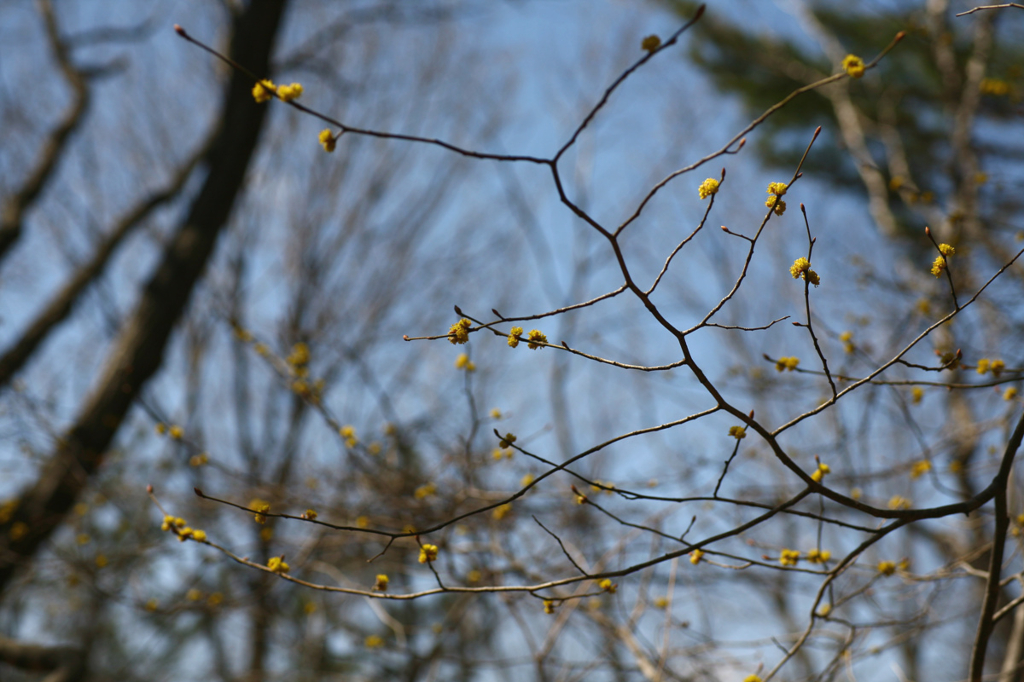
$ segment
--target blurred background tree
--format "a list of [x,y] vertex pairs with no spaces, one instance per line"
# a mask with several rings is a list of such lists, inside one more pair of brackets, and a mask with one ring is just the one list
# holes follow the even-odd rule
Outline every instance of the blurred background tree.
[[[935,253],[922,227],[958,250],[958,286],[974,291],[992,271],[1011,260],[1023,236],[1020,165],[1024,157],[1021,101],[1024,97],[1024,24],[1017,8],[968,13],[977,3],[939,1],[888,3],[779,2],[788,31],[765,31],[722,15],[710,15],[689,46],[689,56],[724,96],[738,97],[750,116],[833,71],[849,53],[872,55],[893,32],[907,31],[895,57],[880,64],[875,77],[840,82],[815,91],[768,120],[755,148],[762,163],[785,170],[796,164],[802,149],[793,143],[811,123],[824,126],[821,145],[805,164],[808,176],[833,188],[839,205],[822,228],[823,241],[832,233],[839,249],[836,278],[858,284],[843,286],[831,299],[846,312],[845,319],[821,311],[822,320],[847,329],[850,364],[840,371],[863,371],[868,352],[909,333],[904,326],[948,305],[941,288],[923,286],[918,271]],[[937,431],[942,437],[919,439],[924,462],[938,456],[952,472],[950,484],[964,500],[979,493],[989,483],[991,439],[1009,431],[992,396],[948,390],[933,398],[933,418],[908,419],[906,406],[921,399],[915,394],[891,407],[903,412],[904,434]],[[1024,328],[1019,302],[1023,271],[1013,267],[1011,277],[966,318],[941,329],[934,342],[937,356],[961,348],[967,362],[943,375],[946,385],[957,386],[986,371],[989,357],[1005,358],[1008,366],[1019,367],[1022,360],[1017,345]],[[946,566],[964,561],[985,570],[990,552],[966,549],[992,546],[992,524],[982,522],[912,531],[915,552]],[[973,640],[978,621],[970,607],[981,602],[984,584],[975,581],[937,609],[936,620],[922,616],[920,626],[941,632],[948,643],[942,659],[970,654],[960,643]],[[994,631],[1002,655],[1001,682],[1024,679],[1024,614],[1019,610]],[[903,625],[895,627],[905,679],[925,679],[936,655],[934,638],[899,637]],[[850,302],[863,296],[872,291],[873,309],[851,315]],[[863,433],[863,413],[836,427],[842,433]],[[697,3],[669,1],[679,16],[691,16]],[[913,464],[893,461],[893,475]],[[1004,604],[1016,597],[1016,590],[1006,586]]]
[[[273,586],[264,576],[244,576],[165,544],[144,489],[153,482],[168,502],[200,485],[279,505],[295,497],[331,499],[332,511],[354,521],[373,511],[409,522],[424,506],[387,504],[423,484],[425,463],[410,439],[445,424],[442,405],[419,404],[399,420],[396,403],[434,380],[435,368],[378,348],[385,338],[397,343],[409,324],[440,325],[446,311],[423,305],[442,297],[453,277],[426,276],[426,267],[454,261],[451,243],[472,244],[482,205],[453,201],[451,186],[467,182],[465,165],[440,154],[411,158],[409,149],[360,141],[327,158],[299,119],[255,104],[248,79],[183,50],[170,25],[187,18],[240,62],[261,73],[321,84],[316,100],[325,107],[413,133],[438,120],[456,134],[487,140],[498,120],[458,91],[483,75],[468,67],[474,46],[454,40],[455,20],[473,8],[445,3],[366,2],[292,8],[286,2],[200,3],[132,7],[41,2],[8,4],[0,22],[7,39],[5,119],[3,255],[4,351],[1,361],[5,442],[0,572],[3,676],[56,679],[267,679],[288,669],[293,680],[356,670],[375,623],[399,624],[374,606],[357,615]],[[417,638],[401,661],[380,660],[372,677],[415,676],[438,661],[442,650]],[[310,536],[300,543],[329,569],[366,561],[367,546]],[[322,397],[360,427],[349,448],[311,416],[312,396]],[[274,541],[274,525],[240,524],[237,515],[225,527],[265,562]],[[408,604],[400,615],[405,629],[430,628],[420,604]],[[223,509],[204,508],[189,516],[214,534]],[[489,630],[465,623],[466,643],[486,643]],[[515,253],[499,236],[474,245]],[[501,76],[490,78],[496,98],[505,90]],[[465,263],[460,275],[479,278],[478,268]],[[339,634],[357,646],[328,647]]]
[[[899,674],[909,680],[966,675],[998,531],[992,507],[929,521],[927,509],[985,495],[1019,413],[1019,266],[887,372],[812,419],[796,419],[832,399],[810,339],[788,321],[813,322],[839,388],[873,371],[953,308],[949,285],[926,272],[935,254],[922,225],[958,249],[951,267],[961,304],[1019,249],[1019,126],[1021,17],[991,11],[957,19],[943,2],[891,7],[745,3],[710,9],[677,45],[640,47],[650,32],[666,38],[697,11],[687,4],[292,2],[170,3],[123,12],[121,4],[11,3],[0,9],[0,116],[5,125],[0,236],[0,434],[0,676],[17,680],[750,679],[783,664],[784,680]],[[276,83],[302,82],[302,104],[349,124],[529,160],[485,160],[383,135],[343,134],[330,155],[315,143],[325,124],[279,102],[254,103],[251,80],[173,35],[173,23]],[[594,356],[658,371],[635,371],[549,348],[515,348],[475,330],[466,346],[446,342],[454,304],[475,320],[538,315],[620,290],[624,264],[643,287],[664,273],[646,303],[631,292],[521,324]],[[740,157],[720,155],[649,198],[656,182],[714,151],[789,92],[841,71],[847,52],[873,57],[902,29],[908,37],[861,80],[841,79],[800,96],[750,133]],[[1010,608],[995,629],[988,670],[1018,680],[1024,617]],[[791,177],[817,125],[823,127],[783,216],[764,215],[765,183]],[[245,563],[163,532],[147,483],[163,508]],[[772,442],[794,460],[846,499],[807,493],[806,483],[777,461]],[[821,290],[789,276],[813,229]],[[735,235],[701,227],[710,219],[760,239],[750,267]],[[646,54],[651,55],[581,130],[608,85]],[[692,362],[733,409],[690,419],[716,405],[683,360]],[[696,186],[728,167],[719,195],[702,202]],[[261,568],[282,556],[304,587]],[[646,306],[687,331],[685,352]],[[556,162],[564,202],[552,186],[548,159],[571,138]],[[383,574],[388,595],[442,592],[411,600],[378,599]],[[439,546],[437,563],[419,563],[423,542]],[[1020,561],[1015,517],[1006,562]],[[505,448],[493,430],[519,436]],[[1000,608],[1017,595],[1007,581]],[[609,240],[594,225],[622,231]],[[743,422],[747,438],[726,435]]]

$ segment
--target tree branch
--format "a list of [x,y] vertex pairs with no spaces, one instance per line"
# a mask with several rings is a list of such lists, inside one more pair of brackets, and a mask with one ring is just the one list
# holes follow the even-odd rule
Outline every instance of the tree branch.
[[49,0],[42,0],[39,4],[44,21],[48,38],[61,71],[73,91],[73,102],[64,117],[47,139],[35,166],[22,186],[6,202],[0,214],[0,262],[5,257],[9,249],[21,236],[24,215],[43,191],[51,178],[72,134],[82,122],[89,103],[89,92],[85,77],[70,61],[67,46],[60,37],[52,5]]
[[1007,510],[1007,486],[1014,459],[1024,437],[1024,412],[1022,414],[1004,452],[998,474],[993,484],[995,488],[995,528],[985,596],[972,652],[969,678],[971,682],[982,682],[985,656],[989,639],[995,626],[996,621],[994,617],[1000,593],[1000,579],[1006,536],[1009,525],[1009,518]]
[[[17,507],[9,520],[0,526],[0,591],[8,584],[17,569],[27,563],[62,520],[100,464],[126,414],[147,381],[160,367],[169,338],[210,255],[243,183],[268,108],[253,103],[250,78],[236,72],[228,81],[221,123],[206,161],[210,171],[186,218],[166,248],[162,261],[146,286],[134,312],[110,352],[102,378],[64,438],[60,440],[37,480],[19,496]],[[265,73],[286,0],[251,3],[234,21],[231,55]]]

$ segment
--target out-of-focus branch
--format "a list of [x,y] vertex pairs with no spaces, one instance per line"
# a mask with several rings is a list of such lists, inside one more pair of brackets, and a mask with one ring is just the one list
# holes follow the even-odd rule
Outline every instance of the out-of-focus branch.
[[84,671],[85,657],[82,651],[73,647],[65,646],[48,646],[24,643],[0,635],[0,661],[11,666],[30,671],[48,671],[50,674],[43,678],[43,682],[73,682],[81,678]]
[[[875,163],[868,146],[862,116],[853,102],[848,87],[837,85],[831,88],[822,89],[822,93],[831,103],[844,142],[856,162],[856,169],[869,196],[868,207],[872,217],[885,236],[896,235],[897,224],[888,203],[888,187],[885,179]],[[799,15],[802,22],[815,37],[834,63],[840,63],[844,55],[838,40],[807,8],[802,6]]]
[[[980,85],[992,53],[995,15],[989,14],[975,23],[973,50],[964,68],[964,83],[960,99],[954,115],[954,125],[951,144],[959,173],[957,196],[958,209],[964,215],[966,232],[970,237],[981,231],[978,215],[978,184],[975,179],[980,169],[977,154],[971,139],[981,98]],[[940,233],[939,237],[953,236]]]
[[[100,464],[126,414],[147,381],[160,367],[169,338],[189,299],[241,189],[268,109],[252,102],[251,79],[237,73],[228,81],[220,124],[206,160],[210,171],[186,218],[167,247],[161,263],[143,291],[142,297],[111,351],[99,383],[64,438],[60,440],[37,480],[18,496],[18,505],[8,521],[0,526],[0,591],[5,587],[19,567],[25,565],[58,526]],[[231,54],[264,73],[268,66],[275,37],[286,2],[282,0],[253,3],[234,20]]]
[[52,330],[69,315],[82,292],[101,274],[114,252],[127,236],[158,207],[176,197],[190,176],[196,165],[208,152],[210,147],[208,143],[189,160],[181,168],[168,186],[148,197],[127,213],[99,246],[91,259],[74,274],[64,287],[36,317],[25,332],[0,358],[0,387],[4,387],[29,359]]
[[956,14],[957,17],[968,15],[979,11],[997,9],[1013,8],[1024,9],[1024,4],[1014,3],[1003,3],[1005,4],[983,6],[979,6],[967,11]]
[[63,40],[68,47],[75,48],[97,45],[130,44],[146,40],[159,28],[156,13],[153,13],[142,22],[131,26],[103,26],[87,30],[71,35],[67,35]]
[[[1014,682],[1020,678],[1020,662],[1024,645],[1024,609],[1019,609],[1019,602],[1012,611],[1014,616],[1011,633],[1007,639],[1007,647],[1003,657],[1003,663],[998,682]],[[1006,615],[1001,612],[1007,610],[1004,606],[997,615]]]
[[948,35],[948,16],[949,0],[927,0],[926,7],[926,18],[928,30],[931,34],[931,41],[935,62],[941,76],[945,98],[951,101],[955,100],[959,87],[960,77],[955,52],[951,43],[942,39],[943,35]]
[[61,71],[73,92],[72,104],[61,121],[50,134],[44,145],[34,168],[20,188],[6,201],[0,213],[0,262],[5,257],[9,249],[20,237],[23,227],[24,215],[43,191],[51,178],[72,134],[82,122],[89,103],[89,91],[85,77],[71,62],[67,46],[60,37],[53,8],[50,0],[40,0],[39,5],[45,24],[47,36]]

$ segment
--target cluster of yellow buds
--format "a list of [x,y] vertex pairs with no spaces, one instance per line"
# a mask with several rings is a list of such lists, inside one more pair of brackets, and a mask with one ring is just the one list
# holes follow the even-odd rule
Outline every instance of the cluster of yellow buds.
[[794,371],[799,364],[799,358],[795,357],[779,357],[775,363],[775,367],[778,372],[789,371]]
[[301,84],[295,83],[288,85],[276,86],[270,79],[264,79],[255,84],[252,90],[252,94],[256,103],[263,103],[271,99],[275,95],[283,101],[288,102],[299,98],[303,92],[303,88]]
[[[536,350],[548,342],[546,335],[539,330],[534,329],[527,334],[528,348]],[[522,327],[516,326],[511,329],[507,339],[507,345],[512,348],[516,348],[523,337],[524,331]]]
[[335,137],[330,129],[324,129],[319,135],[319,142],[327,153],[333,152],[336,148],[337,138]]
[[983,78],[979,85],[979,90],[983,95],[996,96],[1005,96],[1011,93],[1011,87],[1010,83],[1004,80],[993,78]]
[[515,349],[518,345],[521,337],[524,332],[523,328],[516,326],[511,329],[508,338],[507,342],[508,346]]
[[358,440],[355,428],[350,425],[344,425],[339,430],[339,434],[344,440],[346,447],[353,448],[358,444]]
[[947,257],[955,254],[955,248],[949,244],[943,243],[939,245],[940,256],[939,254],[933,262],[931,272],[934,276],[939,277],[944,270],[946,269],[948,264]]
[[786,209],[786,202],[780,198],[785,195],[788,190],[788,184],[779,182],[773,182],[768,185],[767,192],[770,195],[765,203],[766,207],[773,210],[776,215],[782,216]]
[[783,549],[780,554],[779,561],[782,566],[796,566],[800,559],[800,552],[797,550]]
[[851,78],[858,79],[864,75],[866,67],[862,59],[856,55],[848,54],[844,59],[842,63],[842,68]]
[[899,495],[895,495],[888,501],[888,507],[893,510],[902,510],[909,509],[912,504],[911,500]]
[[699,198],[702,200],[717,193],[719,190],[719,182],[712,178],[708,178],[699,186],[698,190]]
[[253,499],[250,503],[249,508],[254,511],[254,520],[261,525],[265,523],[267,518],[266,515],[270,509],[270,504],[260,499]]
[[831,472],[829,465],[819,462],[816,470],[812,473],[811,477],[815,482],[820,483],[826,475]]
[[840,333],[839,340],[843,343],[844,351],[847,353],[853,353],[856,347],[853,341],[853,332],[848,330]]
[[205,531],[189,527],[183,518],[165,515],[161,525],[161,530],[166,532],[171,531],[176,535],[179,541],[183,542],[188,539],[191,539],[198,542],[205,542],[207,537]]
[[815,271],[811,269],[811,263],[805,258],[802,257],[795,260],[793,264],[790,268],[790,273],[794,279],[801,278],[815,286],[820,285],[820,277]]
[[469,331],[472,326],[472,322],[468,318],[463,318],[449,328],[448,339],[450,343],[458,345],[467,343],[469,339]]
[[545,334],[538,330],[535,329],[530,331],[528,338],[528,348],[534,350],[540,348],[545,344],[547,344],[548,340]]
[[653,34],[645,37],[641,43],[641,48],[648,52],[655,52],[661,45],[661,40],[659,36]]
[[287,102],[297,99],[302,95],[303,91],[302,85],[298,83],[292,83],[289,85],[278,86],[277,93],[281,100]]
[[1003,360],[999,359],[991,360],[987,358],[978,359],[976,372],[981,375],[991,372],[997,379],[1005,369],[1005,364]]
[[183,518],[170,516],[171,515],[165,515],[161,526],[161,530],[166,532],[174,528],[182,528],[186,526],[186,522]]
[[926,460],[921,460],[914,463],[910,472],[910,477],[913,479],[917,479],[932,469],[932,465],[930,461]]
[[425,544],[420,546],[419,563],[429,563],[434,561],[437,559],[438,551],[438,546],[431,544]]
[[285,360],[295,378],[292,384],[292,390],[297,394],[309,400],[315,404],[319,402],[325,387],[325,382],[322,378],[310,383],[309,378],[309,365],[311,358],[308,345],[303,342],[297,342],[293,346],[290,354]]
[[181,440],[184,435],[183,427],[176,425],[171,425],[169,426],[161,422],[156,424],[155,430],[158,435],[166,435],[175,440]]
[[310,360],[310,352],[307,344],[303,342],[298,342],[293,345],[290,355],[286,358],[286,362],[295,370],[297,375],[301,376],[305,376],[306,372],[304,371]]
[[436,493],[436,485],[432,482],[427,482],[429,483],[420,486],[415,489],[414,494],[415,499],[420,500],[432,496]]

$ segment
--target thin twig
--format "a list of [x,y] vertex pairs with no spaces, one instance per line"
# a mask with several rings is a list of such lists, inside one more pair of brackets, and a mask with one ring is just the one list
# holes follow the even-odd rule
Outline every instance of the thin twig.
[[531,515],[531,518],[546,532],[554,538],[559,545],[563,553],[570,562],[580,573],[584,577],[589,577],[588,572],[578,565],[578,564],[566,549],[562,541],[559,537],[540,522],[535,515]]
[[975,13],[979,11],[986,10],[1013,8],[1024,9],[1024,4],[1014,3],[1007,3],[1003,4],[983,6],[979,6],[967,11],[956,14],[955,16],[959,17]]
[[[816,352],[822,364],[823,370],[829,384],[834,400],[838,394],[836,385],[829,371],[827,360],[821,348],[817,337],[814,331],[810,307],[810,301],[809,294],[811,283],[806,273],[804,273],[804,298],[807,321],[805,325],[810,335]],[[809,245],[807,259],[810,263],[815,240],[811,235],[805,204],[801,203],[800,207],[804,220]]]

